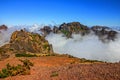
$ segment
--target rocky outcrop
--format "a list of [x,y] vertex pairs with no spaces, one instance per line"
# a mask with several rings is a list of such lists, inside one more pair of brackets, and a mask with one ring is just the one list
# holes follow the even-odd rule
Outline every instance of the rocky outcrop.
[[[102,26],[94,26],[90,29],[101,39],[102,39],[103,42],[105,39],[111,40],[115,40],[115,39],[117,36],[117,32],[108,27]],[[102,38],[103,37],[105,38]]]
[[52,32],[56,34],[58,34],[62,33],[65,37],[70,38],[72,38],[72,34],[79,34],[83,36],[84,36],[90,33],[90,32],[94,32],[95,36],[96,34],[100,40],[104,42],[104,41],[109,40],[115,41],[114,40],[116,39],[117,35],[118,32],[111,29],[111,28],[104,26],[94,26],[90,28],[78,22],[72,22],[70,23],[64,23],[57,27],[58,26],[54,26],[52,30],[49,26],[46,26],[41,29],[41,30],[45,36],[46,36]]
[[52,31],[50,27],[48,26],[45,26],[39,30],[41,31],[45,34],[42,35],[46,36],[47,35]]
[[34,33],[32,33],[22,30],[21,31],[17,31],[13,32],[13,33],[10,40],[9,44],[7,44],[1,47],[0,49],[2,54],[1,55],[0,54],[1,58],[3,53],[4,54],[8,54],[9,56],[9,53],[37,53],[46,54],[53,53],[52,47],[53,46],[49,44],[47,40],[46,41],[44,37],[39,35],[40,34]]
[[78,22],[72,22],[70,23],[65,24],[67,23],[65,23],[61,24],[59,28],[61,30],[66,30],[70,32],[78,34],[76,33],[87,33],[88,30],[89,32],[89,28],[87,26],[83,25]]
[[65,37],[69,37],[67,38],[72,37],[72,34],[79,34],[84,35],[89,33],[89,28],[87,26],[83,25],[78,22],[73,22],[69,23],[66,23],[68,24],[64,23],[59,26],[60,31],[64,34],[67,36]]
[[1,47],[0,50],[0,60],[8,58],[10,56],[5,52],[9,50],[5,47]]
[[34,53],[51,53],[51,48],[49,48],[53,46],[49,45],[49,44],[47,40],[46,41],[44,37],[39,35],[40,34],[27,32],[23,30],[20,31],[15,31],[12,35],[10,41],[10,48],[15,49],[13,50],[21,51],[21,50]]
[[0,28],[0,34],[2,30],[3,31],[4,30],[5,31],[9,28],[5,25],[1,25]]
[[89,33],[90,31],[90,30],[87,26],[83,25],[78,22],[72,22],[70,23],[64,23],[62,24],[58,27],[54,26],[54,27],[51,31],[51,28],[47,26],[48,27],[45,26],[44,28],[40,29],[43,33],[45,35],[47,35],[51,32],[56,33],[54,34],[63,33],[65,37],[66,36],[68,38],[72,38],[72,34],[78,34],[85,35]]
[[56,26],[54,26],[53,31],[53,33],[60,33],[61,32],[59,28]]

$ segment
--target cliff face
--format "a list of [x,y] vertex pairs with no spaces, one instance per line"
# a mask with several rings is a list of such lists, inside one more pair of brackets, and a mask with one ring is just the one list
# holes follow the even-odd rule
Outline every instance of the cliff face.
[[38,53],[45,54],[52,53],[53,52],[52,47],[53,46],[49,44],[47,40],[46,41],[44,37],[39,35],[40,34],[35,33],[31,33],[23,30],[19,31],[17,31],[13,32],[13,33],[10,40],[9,44],[7,44],[1,47],[0,49],[1,53],[0,51],[1,54],[0,57],[2,57],[2,54],[7,55],[7,54],[10,55],[7,53],[28,53],[26,52],[33,53]]

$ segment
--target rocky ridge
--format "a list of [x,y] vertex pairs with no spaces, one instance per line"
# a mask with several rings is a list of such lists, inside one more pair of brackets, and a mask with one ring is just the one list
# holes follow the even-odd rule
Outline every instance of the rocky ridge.
[[39,29],[43,32],[44,36],[46,36],[52,32],[52,33],[59,34],[61,33],[65,35],[64,36],[68,38],[72,38],[72,34],[79,34],[83,36],[84,36],[91,33],[92,31],[97,37],[98,35],[98,37],[101,41],[110,40],[114,41],[117,37],[118,32],[114,30],[111,29],[111,28],[104,26],[95,26],[89,27],[78,22],[72,22],[68,23],[64,23],[57,27],[58,26],[54,26],[54,27],[52,30],[50,26],[44,26],[43,28]]
[[12,36],[11,36],[9,44],[6,44],[0,48],[0,59],[8,57],[9,55],[15,53],[15,54],[20,53],[34,53],[38,54],[36,53],[44,54],[48,54],[53,53],[52,47],[53,46],[49,44],[47,40],[46,41],[44,37],[39,35],[40,34],[28,32],[24,30],[19,30],[21,31],[17,31],[13,32]]

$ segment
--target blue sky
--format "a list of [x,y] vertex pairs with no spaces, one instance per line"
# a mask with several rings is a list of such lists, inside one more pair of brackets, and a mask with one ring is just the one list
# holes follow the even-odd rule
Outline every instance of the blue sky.
[[68,22],[77,21],[82,23],[83,24],[90,26],[97,25],[114,26],[120,26],[120,0],[0,0],[0,24],[15,25],[22,24],[31,25],[36,23],[39,24],[60,24],[64,22]]

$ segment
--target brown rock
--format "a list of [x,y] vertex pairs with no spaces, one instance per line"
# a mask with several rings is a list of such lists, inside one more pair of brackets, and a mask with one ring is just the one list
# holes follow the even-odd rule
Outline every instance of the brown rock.
[[12,35],[10,41],[10,46],[11,48],[19,51],[22,50],[27,52],[38,53],[50,53],[51,50],[50,49],[51,46],[49,44],[47,40],[45,40],[45,38],[36,33],[32,33],[21,30],[22,31],[15,31]]
[[10,53],[27,53],[25,52],[32,53],[39,53],[43,54],[41,53],[46,54],[53,53],[52,47],[44,37],[39,35],[40,34],[27,32],[23,30],[20,31],[17,31],[13,32],[12,37],[11,35],[10,43],[5,45],[0,48],[0,53],[1,51],[0,56],[1,58],[2,54],[6,54],[10,55]]
[[1,25],[0,28],[0,30],[7,30],[9,28],[5,25]]
[[39,30],[41,31],[45,34],[42,35],[46,36],[47,35],[52,31],[50,27],[48,26],[45,26]]
[[116,36],[118,32],[113,30],[108,27],[102,26],[93,26],[91,29],[99,38],[104,37],[106,36],[107,37],[102,40],[103,41],[106,39],[111,40],[115,40]]

